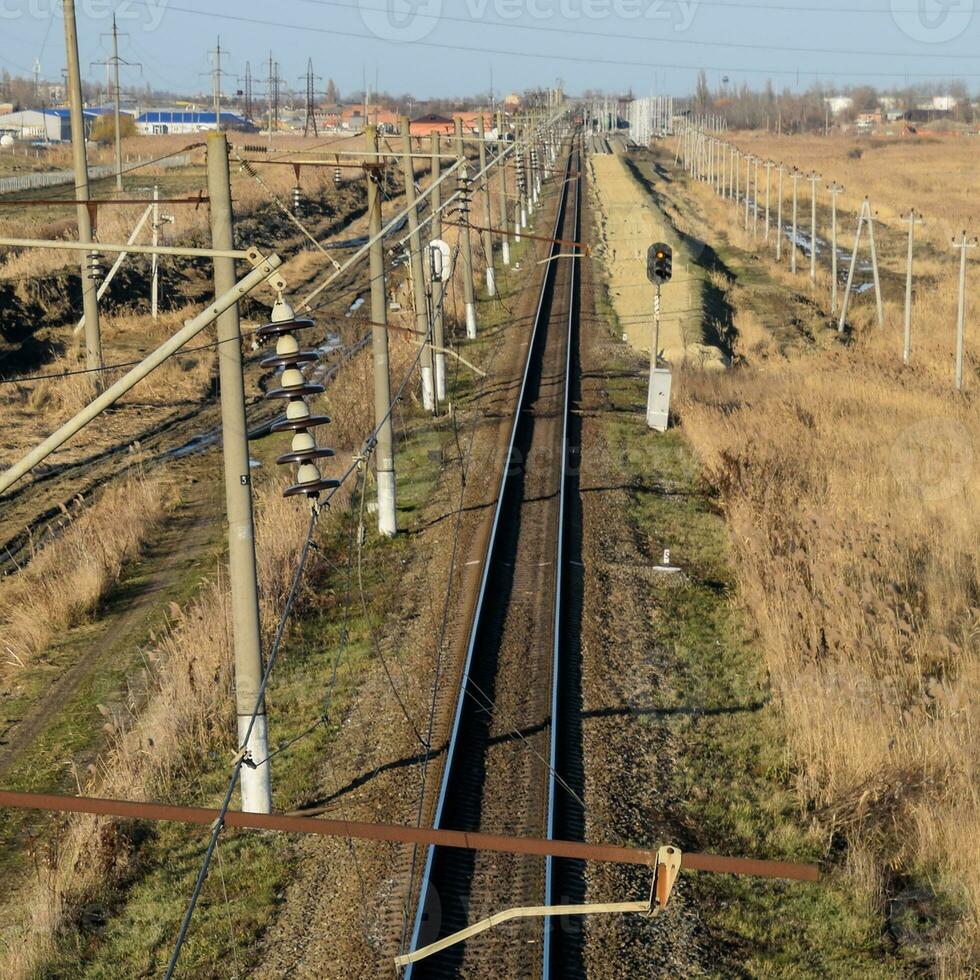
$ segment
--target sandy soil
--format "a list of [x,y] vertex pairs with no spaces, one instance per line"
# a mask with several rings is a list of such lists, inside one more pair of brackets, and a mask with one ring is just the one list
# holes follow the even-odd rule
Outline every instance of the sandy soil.
[[654,288],[646,277],[646,257],[649,246],[659,241],[667,242],[673,249],[673,279],[663,287],[662,302],[663,313],[659,346],[662,358],[673,364],[691,361],[720,367],[723,363],[722,351],[706,344],[702,323],[703,311],[703,275],[695,263],[690,248],[677,234],[653,199],[631,174],[623,157],[617,154],[596,154],[589,157],[589,175],[598,200],[596,253],[609,275],[610,295],[625,338],[636,349],[649,352],[652,342]]

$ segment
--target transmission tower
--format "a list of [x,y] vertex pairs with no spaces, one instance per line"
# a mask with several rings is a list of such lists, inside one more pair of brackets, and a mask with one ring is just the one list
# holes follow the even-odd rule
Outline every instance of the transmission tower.
[[209,52],[212,60],[212,70],[208,74],[212,81],[212,98],[214,110],[216,117],[216,130],[221,131],[221,78],[228,74],[221,67],[222,54],[228,54],[227,49],[222,49],[219,35],[217,39],[216,48]]
[[253,85],[250,62],[246,61],[245,69],[243,97],[244,97],[244,115],[247,121],[251,122],[253,109]]
[[308,68],[305,76],[306,86],[306,113],[304,125],[304,138],[308,135],[311,128],[313,132],[314,137],[318,137],[318,131],[315,113],[315,80],[322,80],[322,77],[314,75],[312,59],[308,59]]

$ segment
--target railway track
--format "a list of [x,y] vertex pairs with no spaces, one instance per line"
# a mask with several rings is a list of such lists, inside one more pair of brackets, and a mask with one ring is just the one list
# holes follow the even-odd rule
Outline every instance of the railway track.
[[[571,401],[576,395],[578,280],[574,247],[557,241],[578,241],[581,156],[577,135],[568,149],[551,247],[541,288],[510,443],[509,464],[501,483],[433,822],[439,828],[559,837],[581,832],[581,814],[575,804],[581,792],[581,759],[562,725],[577,697],[578,663],[565,664],[568,648],[577,658],[577,641],[570,643],[564,620],[577,609],[577,598],[566,596],[566,564],[578,546],[566,504],[567,489],[578,476]],[[580,891],[581,868],[537,858],[472,853],[430,847],[424,865],[410,946],[413,951],[504,908],[564,900]],[[496,929],[409,966],[404,976],[417,979],[483,976],[576,976],[575,948],[540,920],[526,920],[516,925]]]

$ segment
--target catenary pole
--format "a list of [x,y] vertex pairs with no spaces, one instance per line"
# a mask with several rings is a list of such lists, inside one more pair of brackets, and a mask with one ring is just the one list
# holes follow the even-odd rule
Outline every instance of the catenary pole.
[[[468,212],[464,217],[460,231],[461,237],[461,252],[463,271],[463,282],[466,334],[469,339],[475,339],[477,332],[477,325],[473,269],[472,245],[470,231],[470,220]],[[468,181],[465,160],[465,149],[462,118],[457,116],[455,120],[455,134],[457,159],[461,164],[459,173],[461,185]]]
[[[436,400],[441,403],[446,399],[446,370],[445,339],[443,305],[443,284],[441,279],[436,278],[430,283],[432,307],[435,382]],[[431,167],[432,188],[430,205],[432,215],[431,226],[431,233],[434,239],[440,239],[442,234],[442,204],[440,176],[441,164],[441,140],[439,132],[433,132],[431,147],[432,154]]]
[[365,130],[369,163],[366,167],[370,246],[369,263],[372,323],[372,344],[374,375],[374,397],[375,419],[378,426],[375,458],[378,499],[378,530],[383,536],[392,537],[397,533],[396,506],[396,489],[392,422],[389,410],[391,398],[387,320],[387,307],[382,230],[381,194],[379,184],[379,163],[377,127],[369,124]]
[[[66,47],[66,58],[70,106],[70,119],[76,201],[89,201],[89,184],[86,151],[86,143],[74,0],[64,0],[63,10]],[[103,363],[97,291],[98,286],[90,265],[90,249],[84,249],[81,258],[81,284],[85,322],[86,366],[89,370],[102,369]],[[93,238],[92,220],[87,205],[80,203],[77,207],[78,241],[83,245],[91,245]],[[102,387],[101,374],[95,374],[98,389]]]
[[432,345],[428,340],[428,316],[426,287],[424,277],[418,212],[417,208],[414,165],[412,153],[409,116],[405,115],[401,119],[402,145],[406,195],[406,205],[410,238],[409,250],[416,324],[420,342],[425,348],[420,359],[423,405],[427,411],[436,411],[433,383]]
[[[217,319],[217,331],[225,486],[229,544],[229,576],[231,593],[238,744],[246,748],[252,761],[268,760],[268,729],[264,702],[260,703],[254,725],[250,723],[256,707],[263,668],[262,662],[257,573],[239,311],[237,304],[228,309]],[[207,174],[212,242],[216,249],[234,249],[234,236],[227,139],[222,132],[207,135]],[[240,785],[243,811],[271,813],[270,765],[242,768]],[[215,296],[225,293],[236,283],[234,258],[213,258]],[[251,724],[248,746],[242,745]]]
[[496,285],[493,253],[493,238],[490,229],[493,224],[492,217],[490,175],[487,171],[487,160],[485,120],[481,109],[479,116],[479,158],[480,170],[483,175],[482,180],[482,196],[484,204],[485,230],[482,234],[484,252],[486,264],[486,279],[488,296],[496,297]]

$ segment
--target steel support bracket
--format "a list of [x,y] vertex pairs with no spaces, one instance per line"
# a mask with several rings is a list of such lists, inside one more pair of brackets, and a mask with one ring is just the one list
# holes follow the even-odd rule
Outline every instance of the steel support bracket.
[[677,847],[666,845],[658,849],[650,895],[648,915],[652,917],[656,915],[665,908],[681,867],[682,853]]
[[[278,293],[283,293],[287,287],[287,283],[277,269],[265,280],[265,284],[269,286]],[[246,259],[254,269],[259,266],[267,259],[256,246],[248,246],[246,249]]]

